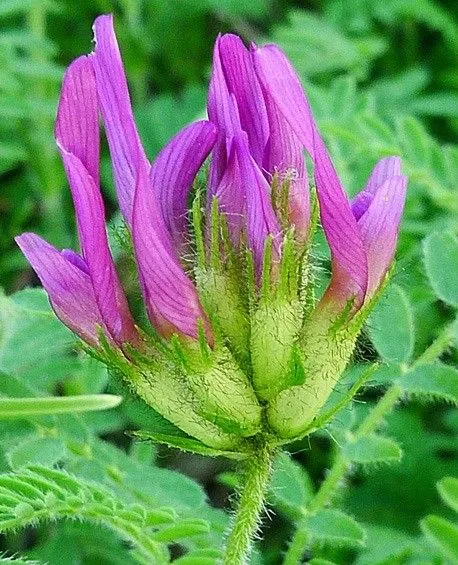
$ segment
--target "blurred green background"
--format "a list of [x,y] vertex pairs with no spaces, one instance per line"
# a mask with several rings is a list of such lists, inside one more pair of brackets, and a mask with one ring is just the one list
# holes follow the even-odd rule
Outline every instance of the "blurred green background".
[[[71,198],[53,140],[53,124],[63,70],[74,57],[91,51],[92,21],[100,13],[113,12],[140,132],[150,159],[178,128],[203,114],[214,39],[219,32],[233,31],[248,41],[274,41],[284,48],[299,72],[337,168],[350,194],[360,188],[378,157],[400,154],[410,184],[400,238],[393,289],[381,302],[359,343],[355,364],[336,397],[368,361],[381,360],[385,363],[353,410],[339,416],[330,428],[293,447],[294,456],[277,479],[281,499],[276,519],[268,523],[263,546],[264,563],[279,563],[299,504],[305,504],[324,477],[337,446],[345,445],[346,434],[380,396],[383,388],[414,367],[419,356],[426,354],[427,366],[416,382],[419,388],[405,392],[402,405],[388,418],[383,432],[395,442],[391,465],[381,467],[381,461],[355,460],[351,477],[338,505],[363,524],[368,535],[365,550],[346,550],[345,540],[317,539],[313,554],[341,564],[449,564],[420,536],[419,522],[429,511],[449,516],[437,493],[436,484],[444,475],[456,474],[458,419],[450,404],[457,401],[458,226],[458,26],[455,0],[126,0],[0,0],[0,285],[8,296],[38,282],[13,242],[13,237],[26,229],[37,232],[58,247],[77,247]],[[85,421],[55,419],[51,433],[45,425],[4,423],[0,430],[0,471],[16,470],[38,440],[34,461],[50,466],[60,460],[75,475],[113,486],[120,497],[147,496],[140,486],[162,504],[181,506],[195,518],[196,504],[189,493],[199,491],[199,516],[209,518],[219,546],[226,521],[207,506],[199,488],[162,467],[178,468],[199,479],[215,505],[223,505],[235,477],[220,472],[234,470],[229,464],[161,450],[156,467],[151,466],[152,454],[132,445],[122,432],[135,426],[148,428],[148,414],[127,404],[120,409]],[[0,380],[0,395],[6,396],[102,392],[108,386],[105,370],[73,352],[70,334],[51,316],[43,294],[26,291],[5,299],[0,293],[0,370],[12,377]],[[30,532],[2,540],[0,550],[26,551],[53,564],[69,564],[69,556],[81,552],[79,563],[132,563],[110,537],[111,550],[101,532],[77,525],[51,528],[37,540]],[[107,149],[103,146],[102,181],[110,221],[116,221],[117,213]],[[75,449],[74,428],[86,426]],[[128,478],[122,486],[114,480],[116,473]],[[149,486],[140,485],[142,476],[148,476]]]

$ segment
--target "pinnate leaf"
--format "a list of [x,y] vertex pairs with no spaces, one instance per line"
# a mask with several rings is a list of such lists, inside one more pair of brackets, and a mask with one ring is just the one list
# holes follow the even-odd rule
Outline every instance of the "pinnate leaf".
[[13,531],[23,527],[45,521],[61,519],[76,519],[101,524],[117,533],[121,538],[129,542],[144,559],[140,562],[165,563],[166,548],[161,544],[209,532],[209,525],[204,519],[179,519],[172,509],[136,503],[122,503],[117,496],[101,485],[80,479],[61,471],[39,466],[32,466],[19,472],[0,475],[0,532]]

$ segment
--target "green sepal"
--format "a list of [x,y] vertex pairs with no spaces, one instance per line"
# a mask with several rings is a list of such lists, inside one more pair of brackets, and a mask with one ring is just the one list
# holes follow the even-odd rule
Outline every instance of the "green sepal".
[[197,264],[194,272],[200,300],[211,321],[214,330],[234,355],[242,368],[249,369],[250,362],[249,343],[249,301],[245,287],[246,277],[244,259],[232,246],[226,216],[220,212],[217,197],[212,198],[210,221],[208,232],[210,243],[208,253],[205,248],[200,201],[199,195],[193,202],[193,225],[196,239],[197,257]]
[[140,351],[127,347],[125,353],[111,345],[103,333],[99,331],[99,339],[100,347],[96,349],[85,347],[86,350],[106,364],[108,368],[121,374],[123,379],[135,394],[162,416],[190,436],[194,437],[205,444],[218,449],[230,450],[238,444],[238,438],[233,435],[224,433],[220,428],[202,416],[202,403],[194,394],[188,383],[171,359],[173,353],[169,353],[169,358],[162,356],[149,356]]
[[298,254],[296,249],[297,245],[294,239],[294,230],[289,230],[283,240],[277,287],[275,295],[278,300],[295,301],[298,295],[301,270],[302,270],[302,263],[306,260],[306,256]]
[[209,356],[203,356],[195,342],[181,340],[177,347],[181,347],[181,357],[185,358],[182,368],[187,382],[193,393],[199,401],[199,413],[207,420],[229,434],[245,437],[254,435],[261,430],[262,411],[248,377],[239,366],[229,350],[226,346],[216,345]]
[[250,329],[247,304],[240,292],[240,283],[232,272],[224,272],[211,269],[202,270],[198,269],[196,273],[196,279],[201,301],[212,322],[213,327],[218,331],[229,348],[243,367],[249,367],[249,343]]
[[268,301],[262,301],[252,313],[251,348],[251,355],[253,370],[253,384],[259,397],[265,400],[269,400],[273,398],[281,391],[296,384],[299,374],[303,372],[303,365],[299,363],[296,343],[302,323],[301,305],[298,300],[291,302],[274,300]]
[[270,426],[281,438],[290,439],[301,437],[313,426],[313,422],[323,407],[344,371],[351,357],[358,336],[366,319],[386,286],[389,277],[388,273],[376,294],[351,317],[351,308],[352,300],[337,312],[333,309],[333,305],[323,305],[315,309],[302,330],[299,342],[305,376],[305,381],[303,385],[292,387],[282,391],[270,401],[267,411],[267,416]]
[[303,433],[307,435],[326,426],[338,413],[345,409],[359,391],[373,375],[379,367],[379,363],[376,363],[371,365],[363,371],[357,380],[353,384],[347,392],[343,393],[338,402],[334,404],[327,409],[327,405],[318,414],[307,429]]
[[195,454],[213,457],[224,457],[237,460],[245,459],[250,454],[241,452],[217,449],[208,446],[198,440],[195,439],[188,436],[179,436],[163,434],[150,431],[140,430],[129,432],[130,435],[141,440],[148,440],[187,452],[190,452]]

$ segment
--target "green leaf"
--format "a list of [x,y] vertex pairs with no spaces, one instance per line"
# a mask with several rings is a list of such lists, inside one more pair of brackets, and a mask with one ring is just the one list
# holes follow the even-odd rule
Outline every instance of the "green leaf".
[[51,5],[51,3],[38,0],[2,0],[0,7],[0,18],[8,17],[19,13],[23,13],[29,10],[38,3],[40,3],[44,6]]
[[338,510],[325,509],[305,519],[305,521],[308,532],[314,541],[341,546],[352,547],[361,547],[364,545],[365,533],[363,529],[353,518]]
[[0,398],[0,419],[10,419],[27,418],[37,416],[95,411],[108,409],[118,406],[122,401],[122,397],[113,395],[103,394],[98,395],[87,395],[60,397],[36,398]]
[[[179,520],[171,509],[142,505],[137,502],[126,504],[104,487],[78,478],[61,471],[49,469],[41,466],[33,466],[20,472],[0,475],[0,532],[7,532],[43,521],[62,519],[77,519],[102,524],[111,529],[134,546],[144,562],[162,564],[168,562],[165,558],[165,549],[160,543],[161,536],[168,542],[175,541],[175,535],[181,538],[208,532],[208,524],[203,520]],[[157,539],[153,539],[153,528]]]
[[198,519],[189,519],[185,520],[181,520],[173,525],[167,526],[152,535],[153,539],[160,542],[169,543],[186,538],[209,533],[210,529],[209,524],[206,520]]
[[435,232],[428,236],[423,242],[423,254],[426,271],[432,287],[437,296],[443,301],[448,304],[458,307],[458,240],[450,233],[443,233]]
[[420,526],[423,532],[430,542],[436,546],[446,558],[450,559],[454,562],[458,562],[458,527],[447,520],[441,517],[433,515],[429,515],[420,522]]
[[418,539],[398,529],[388,527],[377,524],[369,523],[364,524],[366,534],[365,547],[358,557],[354,565],[404,565],[407,559],[412,553],[413,547],[419,546]]
[[458,95],[453,92],[441,92],[433,94],[419,97],[411,104],[411,110],[416,113],[431,116],[441,116],[454,117],[458,116]]
[[7,298],[0,293],[0,370],[15,375],[27,375],[27,380],[31,382],[39,380],[41,387],[46,379],[55,377],[56,373],[60,376],[64,373],[69,373],[78,366],[78,358],[74,355],[70,355],[76,338],[56,317],[51,309],[45,292],[41,289],[28,289],[17,293]]
[[406,393],[421,397],[432,398],[436,398],[458,404],[458,370],[451,366],[439,363],[420,365],[403,374],[396,382]]
[[270,485],[270,498],[274,506],[293,520],[297,520],[303,513],[308,503],[313,495],[313,484],[309,476],[303,466],[293,460],[289,454],[285,453],[281,453],[277,457],[274,464],[274,468]]
[[440,495],[444,502],[451,508],[456,512],[458,512],[458,478],[454,477],[445,477],[437,483],[437,487]]
[[346,459],[355,463],[364,464],[399,462],[402,456],[402,450],[398,444],[393,440],[376,434],[373,434],[362,438],[354,442],[350,442],[343,447],[343,453]]
[[17,469],[36,464],[51,466],[64,458],[68,455],[65,448],[64,442],[59,438],[48,438],[50,437],[41,438],[31,437],[16,445],[6,453],[6,457],[12,469]]
[[210,548],[203,549],[198,549],[191,551],[186,555],[175,560],[173,563],[177,565],[214,565],[222,561],[222,555],[220,549]]
[[408,362],[412,355],[414,344],[414,327],[412,309],[408,297],[401,287],[395,284],[390,284],[371,315],[368,322],[368,332],[373,343],[377,351],[384,360],[388,362]]
[[427,161],[429,157],[430,141],[431,139],[422,123],[416,119],[410,116],[403,116],[397,120],[397,127],[398,135],[402,143],[403,153],[409,160],[418,165],[423,165],[425,161]]
[[242,453],[220,450],[212,448],[193,438],[184,436],[167,435],[150,431],[145,431],[142,430],[131,432],[131,435],[142,440],[149,440],[169,446],[180,450],[207,456],[214,457],[222,456],[233,459],[243,459],[247,457],[247,453]]
[[291,59],[294,65],[303,76],[308,76],[328,72],[352,69],[357,74],[363,73],[370,60],[376,57],[386,49],[387,45],[383,39],[367,36],[358,40],[354,40],[347,36],[330,21],[304,10],[294,10],[289,13],[288,22],[276,28],[271,38],[283,48]]

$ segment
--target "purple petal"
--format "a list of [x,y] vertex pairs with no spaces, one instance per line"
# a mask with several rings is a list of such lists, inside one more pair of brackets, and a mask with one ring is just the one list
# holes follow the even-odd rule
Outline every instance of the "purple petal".
[[[253,54],[256,70],[263,88],[271,96],[279,111],[285,118],[313,159],[316,185],[322,223],[330,248],[335,276],[331,286],[333,290],[339,288],[339,300],[346,300],[352,296],[356,296],[356,306],[360,305],[364,298],[367,282],[367,262],[364,247],[349,203],[324,144],[316,127],[310,107],[294,69],[280,49],[272,44],[255,50]],[[341,295],[344,290],[346,297]]]
[[345,288],[345,293],[339,292],[339,301],[355,297],[355,309],[363,303],[367,285],[367,259],[361,236],[350,206],[322,140],[318,138],[315,144],[315,177],[322,224],[331,251],[334,283],[334,287],[339,286],[341,290]]
[[179,253],[186,243],[187,229],[188,196],[196,175],[213,146],[216,139],[216,127],[208,121],[201,121],[192,124],[183,129],[162,149],[152,166],[150,172],[150,182],[160,207],[165,225]]
[[128,341],[135,341],[137,335],[127,302],[115,269],[114,263],[109,249],[105,223],[105,212],[100,190],[81,162],[76,156],[61,149],[61,152],[72,193],[76,214],[79,237],[82,249],[82,254],[94,288],[96,300],[103,319],[110,333],[119,344]]
[[291,224],[295,226],[296,237],[300,241],[304,241],[308,236],[310,217],[310,198],[308,186],[308,180],[304,157],[303,146],[289,124],[280,112],[269,94],[265,93],[265,98],[268,117],[270,134],[268,143],[265,150],[264,163],[265,169],[272,175],[277,174],[280,182],[287,180],[290,182],[289,191],[289,219]]
[[99,140],[98,105],[94,71],[92,66],[91,57],[83,56],[72,62],[65,73],[58,107],[55,131],[55,136],[59,143],[67,152],[72,153],[81,161],[94,180],[98,183],[99,173]]
[[300,139],[308,153],[313,157],[314,153],[314,146],[313,142],[315,126],[312,113],[301,84],[294,69],[282,51],[275,44],[252,49],[251,54],[256,72],[263,89],[270,95],[281,113],[289,123]]
[[124,217],[129,224],[131,224],[134,193],[138,167],[147,163],[134,121],[128,88],[120,53],[113,27],[113,19],[111,15],[104,15],[97,18],[94,23],[95,51],[93,55],[93,63],[96,77],[98,97],[113,164],[114,175],[120,207]]
[[246,198],[246,216],[248,239],[253,255],[258,274],[261,272],[266,238],[271,234],[274,238],[273,242],[275,254],[279,256],[280,234],[280,227],[271,204],[270,195],[270,187],[264,176],[251,155],[248,148],[246,137],[237,137],[233,139],[239,170],[239,181]]
[[162,334],[167,336],[177,331],[194,338],[198,337],[198,320],[201,319],[206,327],[208,341],[212,341],[211,332],[205,315],[200,304],[196,290],[192,282],[183,271],[176,257],[171,251],[171,242],[164,238],[168,236],[164,226],[162,217],[148,179],[148,169],[142,167],[139,171],[134,203],[132,233],[140,280],[149,316],[152,322]]
[[250,152],[258,165],[262,166],[264,150],[269,134],[269,127],[265,105],[260,85],[254,69],[252,58],[250,53],[238,36],[229,33],[218,38],[216,47],[219,48],[219,53],[224,74],[229,92],[234,95],[239,112],[242,129],[247,133],[248,137]]
[[367,293],[369,298],[377,288],[385,275],[393,259],[406,195],[407,181],[405,176],[399,175],[387,179],[377,188],[370,205],[365,213],[360,219],[358,223],[367,253],[369,270],[368,289]]
[[[96,81],[91,62],[92,56],[79,58],[67,69],[62,88],[56,125],[56,140],[60,149],[73,197],[84,264],[92,282],[101,315],[110,333],[118,343],[135,339],[136,333],[133,320],[130,314],[126,299],[117,276],[109,248],[106,231],[104,206],[98,184],[99,130],[98,123]],[[64,252],[74,264],[76,255],[71,257],[68,252]]]
[[219,130],[217,140],[212,152],[209,169],[207,192],[206,193],[208,210],[210,208],[213,197],[216,193],[219,185],[224,175],[228,162],[228,141],[224,133]]
[[223,70],[220,53],[220,45],[221,37],[218,37],[215,44],[213,55],[213,59],[212,74],[209,87],[207,108],[209,119],[214,123],[222,130],[224,130],[226,136],[231,138],[240,131],[241,127],[236,98],[230,93]]
[[219,184],[215,195],[218,200],[218,204],[221,212],[225,214],[229,230],[233,245],[238,248],[242,231],[246,224],[245,218],[246,208],[246,198],[247,200],[246,188],[241,181],[241,175],[235,148],[235,144],[232,144],[225,172]]
[[222,68],[219,47],[220,38],[218,38],[215,44],[213,56],[212,76],[210,81],[207,106],[208,117],[218,128],[218,139],[215,147],[212,153],[209,176],[208,201],[210,203],[223,176],[226,167],[230,149],[230,143],[234,135],[239,133],[241,130],[240,118],[235,97],[230,94]]
[[51,304],[58,318],[68,327],[85,341],[93,345],[98,344],[97,327],[105,328],[95,297],[90,277],[63,254],[39,237],[31,233],[26,233],[16,238],[16,242],[32,266],[49,296]]
[[79,254],[74,251],[70,249],[63,249],[60,254],[64,257],[75,266],[85,273],[86,275],[90,276],[88,266],[84,259]]
[[353,214],[358,221],[367,209],[371,201],[373,196],[380,185],[389,178],[401,175],[401,161],[399,157],[391,156],[379,160],[373,169],[366,185],[363,190],[358,193],[351,203]]
[[361,190],[355,197],[351,202],[351,206],[352,212],[357,222],[366,211],[372,201],[374,195],[370,192],[365,190]]

